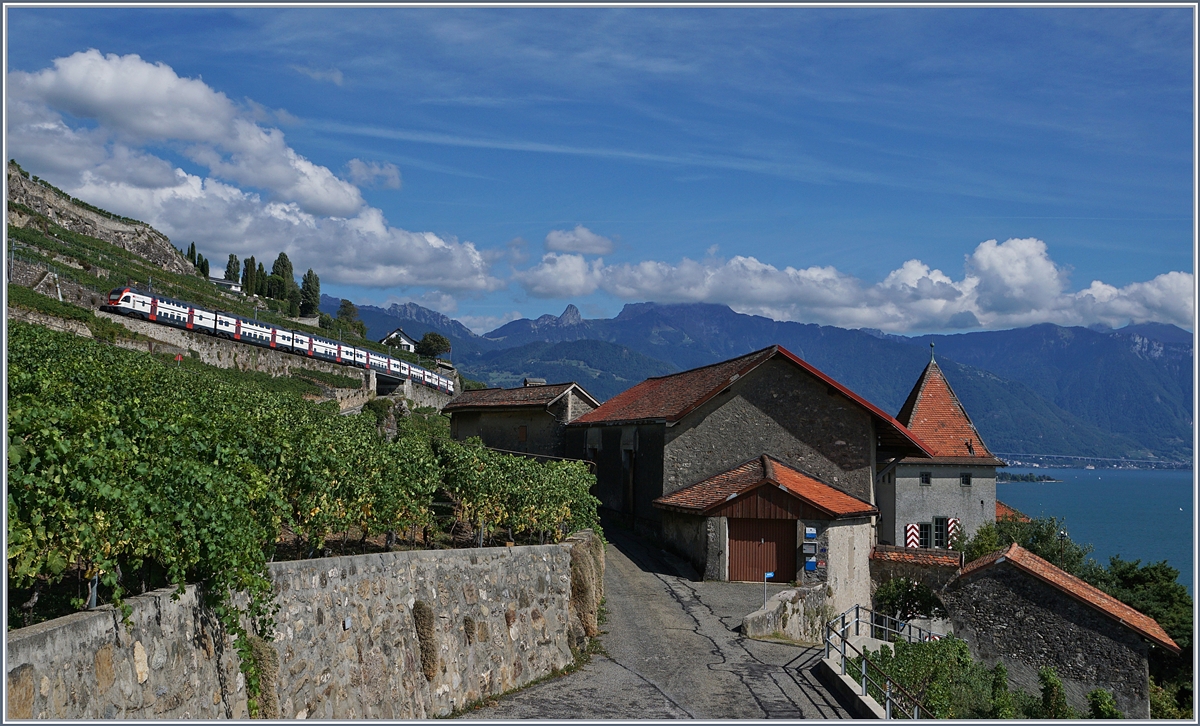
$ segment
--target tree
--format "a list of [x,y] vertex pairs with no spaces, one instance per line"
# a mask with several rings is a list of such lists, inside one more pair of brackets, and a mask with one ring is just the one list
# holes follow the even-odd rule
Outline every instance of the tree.
[[299,289],[293,286],[287,293],[288,309],[288,317],[296,317],[300,315],[301,293]]
[[881,613],[903,621],[918,617],[944,617],[945,613],[944,607],[931,588],[923,583],[903,577],[895,577],[879,586],[874,595],[875,609]]
[[241,272],[240,262],[235,254],[230,254],[228,260],[224,276],[225,280],[234,282],[238,282]]
[[204,256],[198,253],[197,252],[195,265],[198,272],[201,277],[206,278],[209,276],[210,269],[209,262]]
[[1123,714],[1118,710],[1115,699],[1112,693],[1103,689],[1098,688],[1088,693],[1088,697],[1090,716],[1093,719],[1106,719],[1110,720],[1123,718]]
[[1065,521],[1054,517],[1041,517],[1025,521],[1013,518],[1006,518],[981,526],[964,547],[966,561],[970,562],[986,554],[1007,548],[1011,543],[1015,543],[1071,574],[1081,576],[1099,566],[1087,556],[1094,550],[1091,545],[1079,545],[1066,536],[1060,538],[1059,533],[1065,531]]
[[194,242],[192,242],[189,247],[187,251],[187,258],[193,265],[197,265],[197,254],[196,247]]
[[256,262],[254,257],[250,256],[245,262],[242,275],[242,289],[245,295],[253,295],[257,293],[256,272]]
[[257,266],[257,271],[255,277],[255,282],[256,286],[255,293],[261,296],[267,296],[268,291],[267,287],[268,281],[268,277],[261,261]]
[[285,279],[273,273],[267,277],[267,288],[266,292],[267,296],[274,299],[283,300],[287,299],[289,290]]
[[351,322],[358,319],[358,312],[356,306],[350,301],[346,299],[341,299],[337,314],[337,319],[346,322]]
[[320,295],[320,282],[318,277],[310,267],[302,279],[300,309],[300,315],[306,316],[311,316],[319,313]]
[[271,274],[292,282],[294,285],[294,273],[292,264],[286,254],[281,252],[273,263]]
[[1041,707],[1041,718],[1050,719],[1078,719],[1079,715],[1067,702],[1064,687],[1054,668],[1047,666],[1042,666],[1038,672],[1042,698]]
[[444,336],[435,332],[427,332],[416,346],[416,353],[419,355],[432,358],[451,350],[451,345],[449,340]]

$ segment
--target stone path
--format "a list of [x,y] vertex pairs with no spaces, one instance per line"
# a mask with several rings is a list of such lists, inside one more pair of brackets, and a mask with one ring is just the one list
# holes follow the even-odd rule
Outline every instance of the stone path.
[[[821,649],[746,639],[737,630],[743,616],[762,606],[763,586],[751,584],[695,581],[687,564],[621,531],[610,532],[605,582],[608,617],[601,642],[609,657],[597,656],[579,672],[537,685],[463,716],[469,719],[752,719],[775,718],[800,719],[849,718],[849,714],[814,676]],[[769,595],[784,588],[771,585]]]

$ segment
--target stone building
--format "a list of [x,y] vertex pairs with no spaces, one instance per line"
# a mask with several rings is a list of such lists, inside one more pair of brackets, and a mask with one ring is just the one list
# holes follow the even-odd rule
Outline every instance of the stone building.
[[1087,693],[1099,687],[1111,691],[1126,718],[1149,718],[1148,650],[1159,647],[1177,655],[1181,649],[1154,620],[1015,544],[1002,551],[990,554],[967,564],[940,594],[956,634],[967,642],[973,656],[991,666],[1002,660],[1008,672],[1010,686],[1037,694],[1039,667],[1052,666],[1062,680],[1069,704],[1084,713],[1088,712]]
[[[567,426],[567,455],[597,462],[597,491],[603,515],[632,524],[636,529],[659,537],[670,547],[692,560],[707,579],[761,580],[766,571],[782,581],[828,576],[843,567],[861,580],[848,590],[869,592],[867,559],[873,542],[874,474],[878,460],[931,454],[893,418],[782,347],[774,346],[728,361],[646,381],[622,393]],[[752,550],[769,548],[773,555],[759,558]],[[725,502],[710,501],[714,492],[724,492]]]
[[981,526],[996,520],[996,468],[1006,465],[990,453],[961,403],[931,355],[931,359],[897,415],[897,419],[933,452],[932,458],[905,456],[882,462],[876,479],[880,514],[878,540],[881,544],[925,548],[949,548],[957,530],[969,537]]
[[502,450],[560,457],[564,455],[564,425],[599,406],[598,402],[575,382],[547,385],[537,385],[527,381],[527,385],[512,389],[493,388],[464,391],[443,408],[444,413],[450,414],[451,437],[459,441],[478,436],[487,446]]

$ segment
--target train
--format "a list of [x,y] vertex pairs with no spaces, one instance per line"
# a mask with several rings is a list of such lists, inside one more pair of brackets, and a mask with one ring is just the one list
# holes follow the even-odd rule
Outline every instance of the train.
[[110,290],[107,303],[99,308],[106,312],[136,317],[160,324],[200,332],[245,343],[348,366],[370,370],[415,382],[453,396],[455,392],[454,381],[408,362],[360,348],[221,311],[212,311],[181,301],[128,287]]

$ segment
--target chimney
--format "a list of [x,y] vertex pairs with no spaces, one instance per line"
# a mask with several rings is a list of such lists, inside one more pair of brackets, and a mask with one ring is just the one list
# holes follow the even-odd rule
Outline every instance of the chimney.
[[542,386],[546,385],[546,379],[542,378],[525,378],[523,381],[523,386],[527,387],[536,386]]

